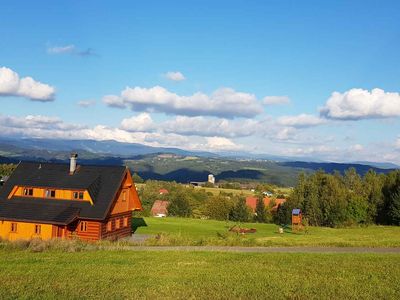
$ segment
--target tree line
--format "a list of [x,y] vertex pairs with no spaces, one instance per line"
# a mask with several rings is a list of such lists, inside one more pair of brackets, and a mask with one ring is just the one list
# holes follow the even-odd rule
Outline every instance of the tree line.
[[377,174],[371,169],[362,177],[356,172],[354,168],[350,168],[342,175],[338,172],[329,175],[322,170],[310,175],[300,174],[297,185],[294,189],[287,202],[278,209],[276,221],[283,224],[290,224],[291,212],[293,208],[300,208],[308,223],[315,226],[327,226],[331,227],[364,224],[400,225],[400,170],[394,171],[387,174]]

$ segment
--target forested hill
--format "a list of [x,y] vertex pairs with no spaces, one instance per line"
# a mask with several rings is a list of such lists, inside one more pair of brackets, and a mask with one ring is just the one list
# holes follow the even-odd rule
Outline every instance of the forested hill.
[[337,163],[325,162],[327,163],[313,162],[294,161],[290,162],[282,162],[278,164],[288,167],[298,168],[312,170],[316,171],[319,170],[323,170],[327,173],[333,173],[334,171],[338,171],[343,174],[345,170],[352,168],[356,170],[358,174],[363,175],[371,169],[378,173],[385,173],[385,174],[394,170],[393,168],[389,169],[375,167],[370,165],[350,163]]

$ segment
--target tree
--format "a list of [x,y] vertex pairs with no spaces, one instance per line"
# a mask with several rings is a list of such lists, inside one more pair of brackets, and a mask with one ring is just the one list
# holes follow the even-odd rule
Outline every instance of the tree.
[[265,204],[262,195],[260,195],[257,199],[255,211],[255,218],[254,216],[255,221],[262,223],[265,223],[267,220],[267,216]]
[[187,217],[191,216],[192,210],[192,209],[190,205],[189,200],[186,193],[182,192],[183,193],[177,193],[176,196],[171,199],[168,208],[168,214],[172,216]]
[[400,185],[397,189],[397,191],[391,194],[391,203],[390,203],[388,215],[389,215],[391,223],[394,225],[400,225]]
[[144,183],[144,180],[138,175],[139,174],[135,172],[134,174],[133,172],[132,179],[134,183]]
[[248,222],[250,218],[250,212],[247,206],[246,207],[245,198],[243,197],[239,197],[239,199],[237,199],[236,205],[231,209],[230,216],[230,220],[240,222]]
[[229,215],[233,207],[234,206],[232,201],[229,197],[221,195],[216,196],[210,197],[206,203],[206,207],[205,212],[206,215],[213,219],[220,220],[227,220],[229,219]]

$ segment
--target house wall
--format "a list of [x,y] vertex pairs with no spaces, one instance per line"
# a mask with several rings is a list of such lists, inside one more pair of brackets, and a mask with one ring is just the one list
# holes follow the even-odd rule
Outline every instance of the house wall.
[[141,210],[142,208],[141,203],[130,173],[128,169],[125,176],[125,177],[117,194],[112,207],[111,211],[111,215],[123,213],[128,211],[137,210]]
[[[67,238],[71,238],[75,237],[79,238],[83,240],[90,240],[94,241],[100,239],[101,223],[102,222],[95,221],[83,220],[79,220],[67,226],[64,235]],[[86,224],[86,230],[84,231],[81,230],[81,223],[82,223],[85,222]]]
[[[116,239],[130,236],[132,232],[132,213],[133,212],[129,211],[128,212],[122,213],[115,215],[110,216],[102,223],[101,230],[101,239]],[[111,230],[108,230],[108,222],[111,222]],[[127,221],[126,226],[124,226],[124,219],[125,217]],[[116,223],[119,222],[120,226],[121,227],[117,228]]]
[[[35,238],[40,238],[44,240],[51,239],[53,236],[53,225],[49,224],[32,223],[18,222],[4,221],[0,221],[0,237],[3,239],[14,241],[14,240],[23,239],[25,240]],[[35,225],[41,225],[41,232],[39,235],[35,234]],[[16,222],[17,226],[17,232],[11,232],[11,224]]]

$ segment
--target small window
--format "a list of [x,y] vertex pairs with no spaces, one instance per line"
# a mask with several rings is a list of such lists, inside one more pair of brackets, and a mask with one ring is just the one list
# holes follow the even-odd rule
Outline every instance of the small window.
[[120,228],[120,220],[118,217],[115,221],[115,228],[118,229]]
[[55,198],[56,192],[57,191],[53,190],[48,189],[46,190],[45,191],[45,197],[51,198]]
[[10,231],[15,233],[16,231],[17,233],[17,223],[11,223],[11,226]]
[[36,224],[34,229],[34,233],[37,235],[40,235],[41,233],[41,225]]
[[112,223],[113,222],[109,221],[107,223],[107,230],[108,232],[112,231]]
[[123,191],[122,194],[122,202],[126,202],[126,191]]
[[73,199],[78,200],[83,200],[84,192],[82,191],[76,191],[74,192],[73,193]]
[[24,188],[24,191],[23,192],[24,196],[33,196],[33,188]]
[[80,223],[80,231],[82,232],[86,232],[87,230],[87,222],[83,221],[81,222]]
[[128,226],[128,218],[126,217],[124,217],[123,222],[123,226],[126,227]]

